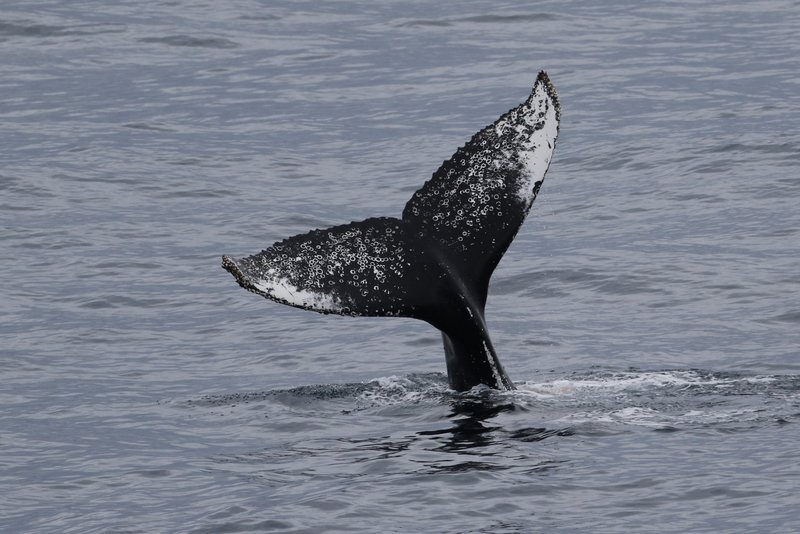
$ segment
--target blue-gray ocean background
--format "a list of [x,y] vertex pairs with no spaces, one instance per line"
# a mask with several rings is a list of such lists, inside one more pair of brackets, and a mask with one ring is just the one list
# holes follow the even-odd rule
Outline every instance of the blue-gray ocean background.
[[[3,1],[0,9],[0,532],[121,532],[798,532],[800,524],[800,1],[465,1],[227,1],[79,1]],[[551,168],[531,215],[493,277],[487,311],[493,342],[518,391],[456,394],[447,389],[441,339],[429,325],[409,319],[358,319],[314,314],[276,304],[241,290],[220,265],[221,254],[252,255],[285,236],[374,216],[398,216],[413,192],[471,135],[525,98],[540,68],[548,71],[563,104],[561,134]]]

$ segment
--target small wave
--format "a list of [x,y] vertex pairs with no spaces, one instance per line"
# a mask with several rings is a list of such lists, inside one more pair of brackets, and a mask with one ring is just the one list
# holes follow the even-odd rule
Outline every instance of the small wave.
[[759,322],[769,323],[772,322],[779,322],[800,323],[800,310],[796,311],[792,311],[785,313],[766,319],[758,321]]
[[121,24],[84,24],[68,26],[63,26],[51,25],[29,22],[4,22],[0,21],[0,38],[7,37],[20,37],[47,38],[67,36],[74,36],[93,35],[105,33],[120,33],[125,31],[125,26]]
[[184,402],[188,406],[218,407],[227,406],[234,406],[266,401],[274,401],[293,406],[309,401],[326,401],[344,398],[353,398],[369,386],[367,384],[356,383],[334,384],[303,386],[287,389],[282,389],[257,392],[247,392],[205,396]]
[[461,17],[441,20],[431,19],[416,19],[408,20],[395,24],[396,27],[404,28],[423,27],[448,27],[453,25],[462,23],[483,24],[511,24],[537,22],[547,22],[557,20],[562,17],[559,15],[548,13],[520,13],[509,15],[499,15],[489,14]]
[[174,132],[175,129],[155,124],[141,123],[127,123],[122,125],[122,127],[128,128],[136,130],[142,130],[158,132]]
[[190,47],[209,48],[224,49],[239,48],[238,44],[225,38],[203,37],[197,37],[186,35],[172,35],[163,37],[150,37],[138,39],[140,42],[162,44],[179,47]]
[[327,402],[341,400],[354,402],[356,409],[364,409],[369,407],[420,402],[424,398],[433,398],[452,393],[447,386],[446,377],[440,373],[428,374],[414,374],[403,377],[393,376],[377,378],[363,383],[325,384],[301,386],[285,389],[278,389],[259,392],[247,392],[204,396],[200,398],[178,402],[187,406],[219,407],[251,404],[259,402],[270,401],[293,407],[299,407],[317,401]]

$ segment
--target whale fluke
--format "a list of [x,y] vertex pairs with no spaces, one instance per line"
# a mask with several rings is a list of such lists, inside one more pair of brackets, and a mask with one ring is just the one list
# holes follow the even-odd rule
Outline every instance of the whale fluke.
[[318,312],[358,316],[402,316],[425,320],[442,332],[450,387],[463,392],[481,383],[497,389],[514,389],[513,383],[504,371],[489,338],[484,315],[490,277],[521,226],[538,193],[551,160],[559,130],[560,106],[556,92],[545,72],[540,72],[528,99],[473,136],[446,161],[406,204],[401,218],[375,218],[298,235],[275,244],[256,255],[236,260],[224,255],[222,264],[243,288],[277,302]]

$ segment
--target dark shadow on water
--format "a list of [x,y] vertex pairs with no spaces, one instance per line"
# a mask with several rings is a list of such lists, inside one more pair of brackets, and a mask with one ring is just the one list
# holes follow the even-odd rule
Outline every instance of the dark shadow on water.
[[[477,393],[457,394],[449,399],[449,412],[446,418],[450,424],[445,428],[421,431],[416,435],[426,441],[434,440],[435,445],[426,444],[425,449],[432,454],[431,461],[426,462],[426,471],[431,474],[445,474],[526,470],[530,474],[542,473],[556,468],[565,462],[551,457],[537,448],[522,444],[537,442],[553,437],[564,437],[573,435],[571,429],[550,429],[539,427],[508,429],[497,418],[502,415],[513,417],[514,413],[523,417],[527,408],[491,391],[482,391]],[[519,462],[521,455],[525,457],[524,462]]]
[[495,434],[501,427],[487,425],[477,419],[469,418],[461,418],[453,421],[455,426],[443,429],[424,431],[418,433],[419,436],[437,437],[444,438],[439,450],[448,451],[461,451],[469,449],[486,447],[492,445],[496,439]]
[[510,439],[527,442],[534,442],[557,436],[563,437],[574,435],[570,429],[549,429],[541,427],[522,428],[511,431],[507,430],[501,425],[490,423],[499,414],[529,411],[525,407],[515,403],[495,398],[493,392],[483,392],[476,396],[464,397],[452,399],[449,418],[453,425],[447,428],[418,432],[420,436],[436,436],[444,439],[438,450],[449,452],[457,452],[489,447]]

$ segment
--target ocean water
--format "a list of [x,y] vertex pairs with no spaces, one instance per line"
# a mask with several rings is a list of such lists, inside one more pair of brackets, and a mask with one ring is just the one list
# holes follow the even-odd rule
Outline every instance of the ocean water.
[[[0,352],[0,532],[113,532],[800,532],[800,26],[800,1],[537,2],[331,2],[45,1],[3,1],[0,11]],[[220,255],[248,256],[291,234],[375,216],[398,216],[413,192],[471,135],[525,98],[540,68],[548,71],[563,104],[561,132],[551,169],[531,214],[493,277],[487,311],[493,342],[518,391],[503,393],[482,389],[458,395],[447,388],[440,336],[417,320],[323,316],[278,305],[241,290],[220,265]]]

